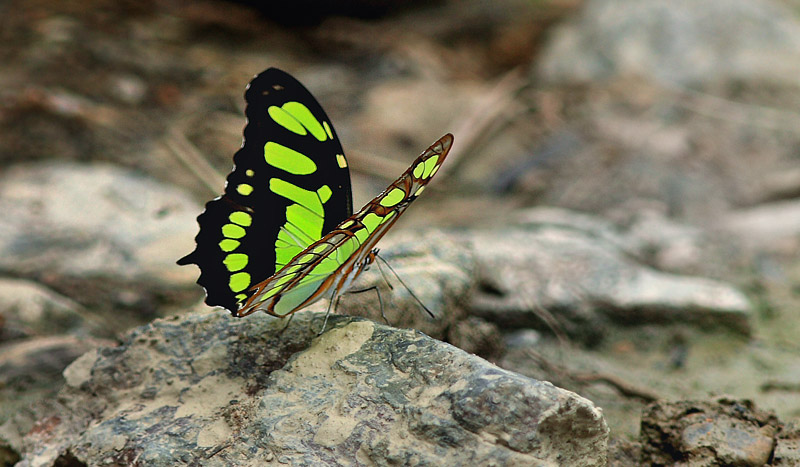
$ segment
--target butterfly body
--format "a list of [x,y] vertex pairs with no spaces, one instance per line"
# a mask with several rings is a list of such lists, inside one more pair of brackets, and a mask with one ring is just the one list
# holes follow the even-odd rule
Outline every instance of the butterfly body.
[[258,310],[282,318],[322,298],[332,298],[344,292],[375,258],[375,245],[413,200],[419,195],[443,162],[452,144],[452,135],[446,135],[420,155],[410,168],[383,192],[353,215],[349,174],[344,153],[324,110],[301,84],[285,72],[272,68],[253,78],[246,93],[248,123],[245,128],[243,146],[234,157],[235,168],[228,177],[224,194],[208,203],[198,219],[200,226],[195,250],[180,260],[179,264],[197,263],[202,272],[197,282],[207,290],[206,304],[224,306],[235,316],[244,316]]

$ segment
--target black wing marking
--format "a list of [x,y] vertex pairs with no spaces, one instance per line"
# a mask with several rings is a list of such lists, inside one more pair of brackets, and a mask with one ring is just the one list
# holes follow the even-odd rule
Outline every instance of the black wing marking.
[[[177,261],[181,265],[196,263],[202,271],[197,282],[206,289],[208,306],[222,306],[234,313],[242,301],[252,295],[249,286],[260,282],[275,274],[276,254],[276,238],[287,221],[287,208],[295,202],[272,191],[269,184],[272,179],[279,179],[300,188],[314,192],[326,184],[330,189],[329,199],[324,203],[324,220],[321,235],[325,235],[353,213],[349,172],[340,142],[326,113],[307,89],[289,74],[271,67],[255,77],[245,92],[247,121],[242,148],[234,155],[234,169],[228,177],[224,194],[206,204],[206,209],[197,219],[200,226],[195,251]],[[293,173],[268,162],[265,157],[266,143],[273,143],[300,153],[314,162],[314,172]],[[290,121],[291,125],[281,125],[274,115],[282,112],[271,107],[293,109],[291,102],[301,103],[316,120],[326,126],[323,141],[319,131],[313,132]]]

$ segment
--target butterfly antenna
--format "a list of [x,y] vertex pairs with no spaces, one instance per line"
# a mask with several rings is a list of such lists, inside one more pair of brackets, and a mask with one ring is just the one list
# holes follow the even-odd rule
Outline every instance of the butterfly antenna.
[[[405,288],[409,293],[417,302],[429,315],[430,317],[435,319],[436,317],[431,311],[414,293],[407,285],[398,274],[387,261],[381,256],[376,254],[377,258],[384,263],[396,278]],[[380,264],[381,263],[377,263],[380,270],[382,275],[383,273]]]

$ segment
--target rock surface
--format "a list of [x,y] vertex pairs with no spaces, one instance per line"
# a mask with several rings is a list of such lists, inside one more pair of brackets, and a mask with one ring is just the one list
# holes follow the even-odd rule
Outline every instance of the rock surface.
[[185,283],[191,272],[172,266],[183,251],[192,251],[191,241],[196,233],[196,217],[202,208],[184,192],[122,168],[100,164],[45,163],[30,165],[20,165],[6,171],[0,179],[0,211],[5,214],[0,228],[0,268],[21,275],[56,275],[82,278],[111,277],[122,279],[146,279],[153,283],[165,282],[172,285]]
[[[744,294],[728,284],[706,278],[674,275],[654,270],[636,261],[630,256],[631,248],[622,234],[615,233],[604,220],[593,225],[591,216],[577,215],[570,224],[559,223],[550,216],[538,218],[529,211],[523,226],[466,234],[462,237],[474,253],[478,267],[478,289],[471,303],[474,314],[511,327],[541,327],[542,320],[562,328],[569,334],[590,342],[602,337],[603,328],[613,321],[634,324],[683,321],[705,326],[724,326],[745,334],[750,332],[751,306]],[[554,210],[546,209],[551,215]]]
[[92,318],[90,314],[78,304],[33,282],[19,279],[0,279],[0,316],[3,320],[0,324],[0,343],[26,337],[52,335],[67,333],[78,336],[84,336],[100,332],[101,324]]
[[778,437],[773,455],[773,460],[772,465],[786,467],[800,465],[800,425],[796,420],[787,424],[781,431]]
[[608,430],[599,409],[576,394],[496,367],[476,357],[414,331],[401,331],[357,318],[334,316],[321,336],[314,339],[314,329],[319,329],[322,314],[301,312],[281,335],[282,322],[260,314],[239,321],[216,312],[157,321],[133,331],[119,348],[104,348],[85,354],[65,371],[67,385],[58,397],[64,406],[60,415],[42,419],[23,441],[21,465],[50,465],[61,460],[81,461],[90,465],[201,463],[205,465],[241,465],[274,461],[291,465],[319,465],[334,462],[356,465],[385,464],[444,465],[605,465]]
[[83,353],[104,342],[91,336],[104,336],[102,323],[73,301],[30,281],[18,279],[0,279],[0,424],[37,399],[53,397],[63,383],[62,372],[66,366]]
[[672,402],[660,401],[645,408],[643,412],[641,433],[642,443],[642,455],[641,462],[645,465],[715,465],[760,466],[769,464],[776,442],[776,436],[780,430],[780,424],[774,414],[756,408],[752,402],[745,400],[740,401],[722,397],[712,401],[684,401]]
[[614,76],[633,74],[641,75],[669,84],[717,84],[728,80],[750,82],[781,83],[796,86],[794,78],[800,70],[800,25],[790,10],[776,2],[743,0],[729,0],[710,2],[699,2],[691,0],[591,0],[584,5],[582,13],[555,33],[539,64],[539,70],[546,79],[557,83],[608,79]]
[[720,223],[719,228],[742,239],[744,243],[768,251],[797,237],[800,232],[800,201],[793,200],[762,204],[756,207],[734,211],[726,214]]

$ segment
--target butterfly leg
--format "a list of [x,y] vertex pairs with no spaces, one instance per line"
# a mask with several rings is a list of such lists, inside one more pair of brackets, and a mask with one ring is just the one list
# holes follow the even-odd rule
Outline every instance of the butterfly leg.
[[417,302],[427,313],[430,317],[435,319],[436,317],[432,312],[414,293],[406,284],[390,264],[383,257],[379,256],[376,251],[375,257],[384,263],[389,269],[395,277],[404,287],[409,293]]
[[284,326],[278,333],[279,336],[288,328],[295,314],[293,313],[292,313]]
[[380,312],[382,317],[387,324],[391,326],[392,325],[389,321],[385,314],[384,309],[384,305],[382,301],[382,297],[379,290],[378,286],[372,286],[367,288],[358,290],[351,290],[346,293],[355,294],[366,292],[373,290],[375,291],[379,300]]
[[325,331],[328,320],[332,309],[334,309],[338,306],[338,302],[341,297],[337,295],[333,297],[332,296],[324,319],[323,325],[321,329],[317,334],[318,337]]
[[[381,266],[380,262],[376,262],[377,265],[380,273],[384,281],[387,285],[390,290],[393,290],[394,288],[387,278],[385,273],[382,267]],[[374,251],[375,257],[380,259],[385,262],[384,258],[378,256],[378,251],[376,248]]]

